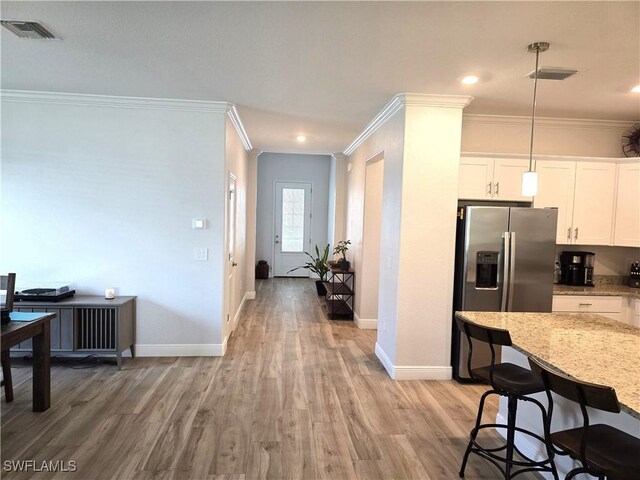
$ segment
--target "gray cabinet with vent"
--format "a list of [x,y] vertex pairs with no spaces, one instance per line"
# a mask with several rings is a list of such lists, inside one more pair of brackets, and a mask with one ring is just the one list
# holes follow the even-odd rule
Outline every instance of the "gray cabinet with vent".
[[[73,353],[78,354],[116,354],[118,367],[121,368],[123,351],[130,349],[132,357],[135,356],[135,336],[136,296],[119,296],[112,300],[107,300],[99,296],[75,296],[56,302],[36,302],[20,301],[14,303],[14,310],[22,312],[47,312],[56,314],[55,319],[51,321],[51,351],[55,354]],[[32,350],[31,339],[11,348],[11,352],[28,352]]]

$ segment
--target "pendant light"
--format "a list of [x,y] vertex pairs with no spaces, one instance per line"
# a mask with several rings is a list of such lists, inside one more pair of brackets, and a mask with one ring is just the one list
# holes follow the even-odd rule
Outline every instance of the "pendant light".
[[522,175],[522,196],[535,196],[537,193],[537,173],[533,168],[533,149],[535,118],[536,104],[539,58],[539,54],[548,50],[549,48],[549,43],[545,42],[538,42],[530,44],[527,48],[528,51],[536,54],[536,61],[534,73],[534,83],[532,109],[531,124],[530,146],[529,159],[529,170]]

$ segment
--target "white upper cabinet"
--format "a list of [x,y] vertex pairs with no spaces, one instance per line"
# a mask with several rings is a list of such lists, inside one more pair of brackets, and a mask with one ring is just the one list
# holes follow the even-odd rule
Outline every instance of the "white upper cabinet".
[[575,180],[576,162],[568,161],[541,160],[536,162],[536,170],[538,174],[538,193],[534,200],[534,206],[540,208],[553,207],[558,209],[558,222],[556,243],[561,244],[571,243],[572,237],[572,226]]
[[619,246],[640,247],[640,162],[635,163],[621,163],[618,167],[617,196],[615,215],[615,223],[613,244]]
[[471,157],[467,158],[463,157],[460,162],[459,183],[459,188],[458,197],[462,199],[492,199],[493,166],[494,160],[490,158]]
[[531,201],[531,197],[522,197],[521,192],[522,173],[528,171],[528,160],[522,159],[516,159],[485,157],[463,157],[460,162],[460,169],[458,199],[470,199],[516,201]]
[[494,164],[494,185],[495,195],[494,199],[500,200],[523,201],[532,201],[531,197],[526,197],[522,196],[522,174],[529,170],[529,164],[528,160],[518,159],[506,159],[496,158]]
[[591,245],[611,245],[614,209],[616,162],[605,162],[558,160],[539,160],[535,163],[538,174],[538,194],[534,200],[534,207],[554,207],[558,209],[558,223],[556,244]]
[[576,166],[576,174],[573,221],[573,244],[590,245],[611,245],[612,241],[613,219],[615,194],[616,164],[609,162],[580,162]]

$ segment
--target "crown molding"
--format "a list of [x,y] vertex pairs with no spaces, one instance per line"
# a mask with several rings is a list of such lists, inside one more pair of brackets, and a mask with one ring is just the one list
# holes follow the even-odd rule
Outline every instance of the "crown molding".
[[[628,128],[638,121],[625,121],[594,119],[563,118],[541,117],[536,116],[535,123],[536,128],[591,129],[604,129],[619,130]],[[463,124],[476,124],[506,126],[531,126],[531,116],[511,116],[476,114],[463,114]]]
[[11,90],[1,89],[0,98],[3,102],[24,103],[32,103],[100,107],[160,110],[198,112],[226,114],[233,105],[225,102],[168,99],[84,94]]
[[395,95],[354,140],[345,149],[342,153],[347,157],[390,118],[401,109],[407,106],[451,108],[465,108],[473,99],[473,97],[462,95],[440,95],[403,93]]
[[235,106],[231,104],[227,104],[228,106],[226,113],[233,125],[241,140],[246,151],[251,151],[253,147],[246,131]]
[[464,108],[472,102],[474,98],[473,96],[463,95],[430,94],[420,94],[406,93],[402,94],[396,95],[404,105],[409,106],[429,107],[452,108]]

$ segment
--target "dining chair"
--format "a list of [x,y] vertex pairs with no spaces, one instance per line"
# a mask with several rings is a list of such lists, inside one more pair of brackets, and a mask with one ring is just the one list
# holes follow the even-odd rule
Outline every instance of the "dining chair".
[[[2,315],[8,315],[12,312],[15,290],[15,285],[16,273],[8,273],[10,274],[0,276],[0,291],[4,293],[5,300],[2,305]],[[3,379],[1,383],[5,390],[5,400],[8,403],[13,401],[13,388],[10,363],[10,350],[2,350],[0,359],[3,375]]]

